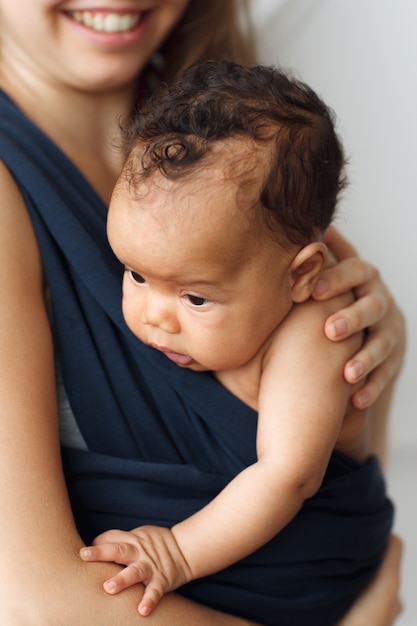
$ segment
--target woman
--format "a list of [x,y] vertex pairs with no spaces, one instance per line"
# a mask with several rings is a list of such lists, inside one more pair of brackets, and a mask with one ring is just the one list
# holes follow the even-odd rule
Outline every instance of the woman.
[[[105,208],[121,166],[118,154],[119,118],[132,110],[138,89],[143,98],[158,80],[172,78],[177,70],[199,57],[234,56],[243,61],[251,59],[253,54],[236,27],[232,2],[187,0],[141,0],[126,2],[115,0],[22,0],[18,3],[0,0],[0,73],[2,126],[0,182],[2,190],[0,237],[2,299],[1,316],[1,487],[3,548],[1,552],[4,577],[0,607],[2,623],[10,625],[137,624],[137,588],[114,598],[102,593],[101,584],[118,566],[82,563],[77,554],[82,543],[72,515],[61,466],[57,425],[55,385],[55,355],[61,368],[75,418],[61,438],[66,447],[67,478],[70,491],[76,485],[79,456],[101,462],[105,456],[101,438],[111,424],[104,413],[114,407],[96,403],[107,394],[112,381],[93,388],[91,395],[77,390],[84,377],[101,373],[101,362],[90,363],[81,341],[76,340],[79,317],[66,310],[66,294],[73,286],[70,272],[73,260],[81,263],[79,277],[93,283],[119,320],[120,292],[110,290],[112,268],[103,262],[103,272],[91,271],[88,246],[80,239],[83,234],[58,208],[65,197],[64,184],[71,179],[76,195],[70,208],[85,214],[86,230],[105,245]],[[355,258],[353,250],[333,233],[333,252],[343,261],[327,276],[328,290],[321,297],[356,287],[360,298],[354,306],[329,320],[326,332],[335,339],[368,326],[370,338],[357,358],[346,368],[352,382],[372,372],[361,393],[367,395],[365,405],[373,404],[378,432],[382,432],[391,387],[402,358],[403,319],[374,269]],[[166,598],[147,624],[239,624],[243,621],[205,608],[174,594]],[[102,344],[100,320],[86,309],[81,315],[88,321],[91,340]],[[57,256],[50,260],[48,250],[54,227],[64,236],[64,250],[53,248]],[[64,284],[53,275],[56,262],[68,268],[68,282]],[[162,48],[166,64],[159,72],[150,61],[153,54]],[[123,449],[129,437],[118,430],[110,435]],[[118,399],[125,395],[123,373],[114,392]],[[51,223],[46,232],[39,209],[47,209]],[[53,152],[46,171],[42,170],[46,150]],[[91,429],[80,414],[95,417]],[[62,340],[65,344],[71,365],[64,362]],[[83,524],[83,517],[73,501],[78,524]],[[68,316],[56,314],[62,304]],[[60,418],[63,422],[65,398],[61,405]],[[44,206],[33,206],[45,195]],[[145,441],[144,450],[150,449],[153,441]],[[361,404],[361,396],[356,395],[353,402]]]

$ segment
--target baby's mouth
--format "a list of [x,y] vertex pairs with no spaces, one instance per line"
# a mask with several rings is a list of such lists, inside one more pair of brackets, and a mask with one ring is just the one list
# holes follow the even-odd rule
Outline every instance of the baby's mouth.
[[137,27],[143,17],[144,13],[115,13],[111,12],[86,10],[84,11],[69,11],[67,14],[70,18],[87,28],[96,32],[105,33],[121,33],[128,32]]
[[167,348],[154,344],[150,344],[152,347],[161,352],[169,359],[174,362],[178,365],[183,366],[187,366],[193,363],[193,359],[186,355],[178,353],[172,351]]

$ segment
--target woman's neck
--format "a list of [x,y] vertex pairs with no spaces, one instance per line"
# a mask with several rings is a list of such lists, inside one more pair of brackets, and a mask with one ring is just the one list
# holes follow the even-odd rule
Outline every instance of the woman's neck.
[[67,155],[93,187],[107,205],[109,201],[111,193],[122,166],[122,156],[118,148],[121,137],[119,123],[122,117],[129,114],[133,100],[135,90],[133,85],[105,93],[91,93],[80,91],[60,85],[20,80],[22,77],[0,75],[0,85],[28,117]]

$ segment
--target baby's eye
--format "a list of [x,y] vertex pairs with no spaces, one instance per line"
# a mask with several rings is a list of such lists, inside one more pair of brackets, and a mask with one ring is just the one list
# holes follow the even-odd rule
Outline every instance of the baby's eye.
[[207,299],[202,297],[190,294],[186,294],[185,297],[192,305],[198,307],[203,306],[211,302]]
[[145,283],[145,279],[138,273],[132,270],[130,270],[130,272],[131,276],[136,283],[141,284]]

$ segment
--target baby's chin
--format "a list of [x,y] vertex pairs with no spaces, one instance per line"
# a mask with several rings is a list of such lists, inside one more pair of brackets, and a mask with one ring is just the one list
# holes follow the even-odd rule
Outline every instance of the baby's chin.
[[197,362],[194,361],[188,365],[182,366],[193,371],[202,372],[211,371],[211,369]]

